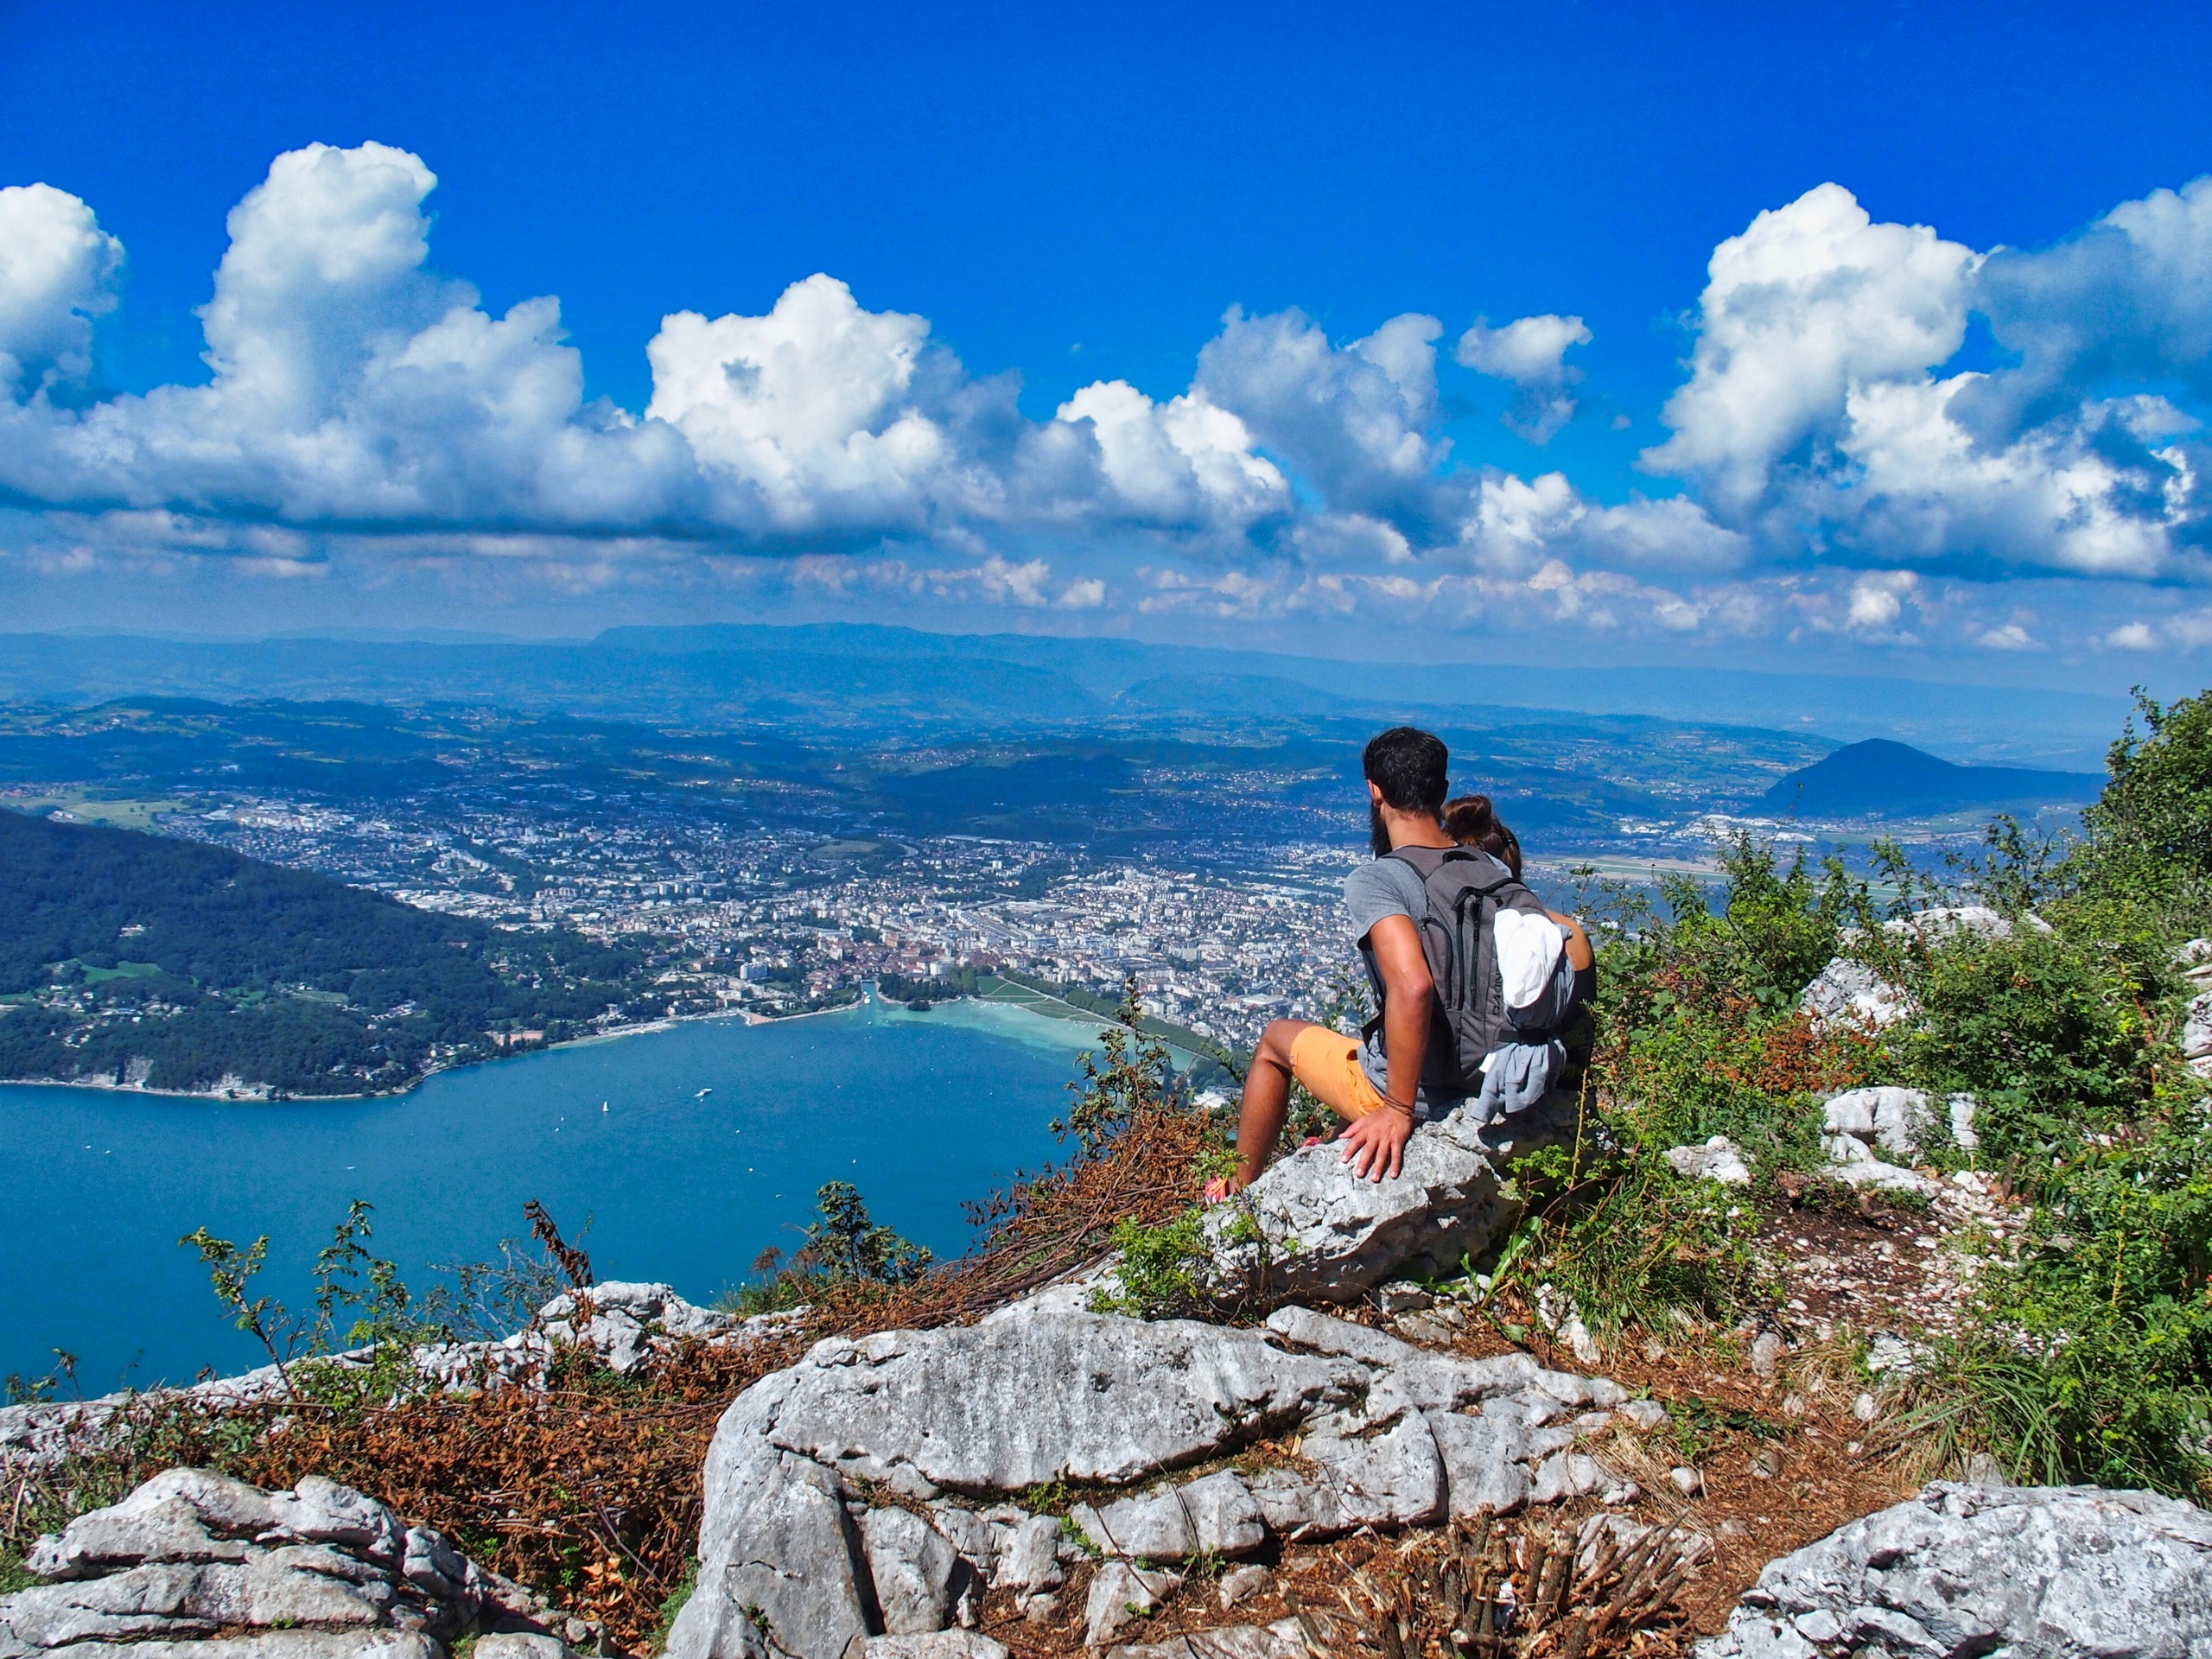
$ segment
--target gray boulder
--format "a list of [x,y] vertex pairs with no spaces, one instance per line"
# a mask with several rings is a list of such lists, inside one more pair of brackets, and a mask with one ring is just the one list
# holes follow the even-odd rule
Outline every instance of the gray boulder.
[[612,1371],[626,1376],[643,1365],[657,1347],[682,1338],[709,1339],[728,1336],[741,1324],[734,1316],[690,1304],[665,1284],[606,1281],[582,1292],[562,1293],[538,1312],[544,1336],[552,1341],[592,1347]]
[[1849,1524],[1814,1544],[1769,1564],[1734,1611],[1726,1632],[1699,1645],[1699,1659],[1808,1659],[1881,1651],[1895,1659],[1974,1659],[1998,1653],[2013,1659],[2198,1659],[2212,1654],[2212,1514],[2155,1494],[2085,1487],[2014,1488],[1936,1483],[1910,1500]]
[[259,1659],[319,1659],[340,1654],[389,1655],[393,1659],[439,1659],[444,1641],[506,1630],[550,1643],[544,1659],[566,1659],[569,1649],[547,1630],[553,1614],[527,1591],[476,1566],[434,1530],[405,1529],[376,1500],[316,1477],[274,1495],[206,1471],[177,1468],[154,1477],[114,1506],[78,1516],[61,1533],[40,1539],[26,1560],[31,1573],[47,1581],[0,1599],[0,1659],[110,1650],[108,1644],[128,1643],[132,1656],[257,1656]]
[[1895,1024],[1910,1012],[1912,1001],[1904,989],[1880,977],[1873,969],[1851,957],[1838,957],[1831,960],[1802,991],[1798,1006],[1811,1015],[1815,1028],[1823,1033],[1850,1024],[1879,1031]]
[[1445,1467],[1427,1418],[1406,1390],[1384,1376],[1357,1407],[1324,1414],[1309,1422],[1300,1447],[1311,1471],[1286,1468],[1269,1471],[1253,1482],[1253,1494],[1269,1526],[1286,1534],[1342,1532],[1369,1525],[1396,1528],[1438,1520],[1445,1511]]
[[[1095,1314],[1042,1296],[964,1327],[822,1341],[799,1363],[758,1382],[725,1412],[707,1459],[699,1586],[671,1632],[670,1659],[842,1658],[855,1640],[910,1638],[974,1616],[974,1594],[987,1581],[1031,1611],[1060,1591],[1075,1548],[1058,1520],[1008,1505],[1006,1497],[1060,1481],[1139,1491],[1093,1495],[1068,1522],[1103,1558],[1090,1593],[1096,1641],[1113,1640],[1133,1603],[1166,1592],[1154,1567],[1208,1554],[1233,1559],[1262,1552],[1273,1535],[1330,1536],[1368,1526],[1400,1527],[1529,1502],[1540,1471],[1598,1428],[1654,1426],[1664,1414],[1606,1381],[1545,1370],[1524,1354],[1479,1359],[1432,1351],[1310,1307],[1278,1307],[1261,1330]],[[1176,1472],[1286,1433],[1299,1437],[1295,1466],[1178,1478]],[[1605,1481],[1554,1480],[1560,1498],[1608,1489]]]
[[908,1510],[891,1506],[869,1512],[861,1524],[868,1563],[883,1633],[899,1637],[939,1631],[952,1624],[964,1581],[971,1576],[953,1546],[935,1528]]
[[1110,1560],[1103,1565],[1094,1575],[1086,1605],[1086,1643],[1095,1648],[1113,1642],[1116,1637],[1157,1611],[1165,1598],[1181,1586],[1182,1575],[1163,1569],[1139,1567],[1121,1560]]
[[1890,1191],[1908,1192],[1932,1197],[1940,1188],[1940,1183],[1915,1171],[1879,1159],[1865,1141],[1849,1134],[1825,1136],[1822,1144],[1828,1160],[1828,1173],[1833,1179],[1853,1186],[1872,1186]]
[[974,1631],[957,1630],[906,1636],[885,1635],[868,1639],[858,1650],[863,1659],[1007,1659],[1007,1649],[999,1642]]
[[1050,1516],[1037,1516],[1016,1525],[998,1552],[995,1568],[991,1582],[994,1587],[1010,1588],[1020,1598],[1056,1589],[1065,1582],[1065,1572],[1058,1554],[1064,1531],[1058,1520]]
[[[800,1363],[755,1383],[725,1413],[707,1459],[700,1585],[671,1632],[672,1659],[730,1659],[753,1652],[756,1613],[777,1647],[801,1659],[840,1659],[852,1639],[876,1634],[870,1610],[884,1594],[844,1504],[848,1482],[877,1482],[914,1498],[1010,1493],[1056,1480],[1124,1484],[1296,1424],[1316,1409],[1357,1399],[1370,1381],[1364,1369],[1346,1361],[1285,1352],[1260,1334],[1188,1322],[1153,1323],[1018,1305],[975,1326],[820,1342]],[[1028,1592],[1047,1590],[1052,1578],[1037,1559],[1051,1539],[1046,1529],[1013,1527],[1004,1545]]]
[[2183,1055],[2193,1071],[2201,1076],[2212,1075],[2212,990],[2195,996],[2188,1006],[2180,1042]]
[[1303,1147],[1276,1161],[1236,1200],[1210,1211],[1205,1225],[1217,1294],[1224,1304],[1247,1306],[1297,1300],[1351,1303],[1400,1273],[1442,1274],[1458,1271],[1464,1257],[1479,1254],[1518,1213],[1502,1192],[1509,1161],[1528,1151],[1573,1139],[1580,1117],[1576,1100],[1557,1093],[1522,1112],[1483,1125],[1465,1108],[1415,1128],[1404,1150],[1400,1177],[1378,1182],[1356,1177],[1335,1144]]

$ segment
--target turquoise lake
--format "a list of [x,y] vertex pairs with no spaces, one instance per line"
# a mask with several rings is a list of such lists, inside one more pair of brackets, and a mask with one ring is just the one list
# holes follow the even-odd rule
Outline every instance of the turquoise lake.
[[296,1307],[306,1300],[307,1268],[353,1198],[375,1205],[373,1250],[398,1262],[413,1286],[430,1281],[429,1265],[487,1259],[501,1238],[528,1235],[520,1207],[538,1198],[605,1279],[661,1281],[702,1303],[744,1280],[764,1248],[794,1249],[822,1183],[843,1179],[860,1187],[875,1218],[946,1256],[970,1242],[962,1205],[1063,1154],[1046,1125],[1068,1105],[1065,1085],[1094,1029],[1017,1010],[956,1002],[924,1014],[874,1004],[760,1027],[719,1020],[575,1046],[438,1075],[402,1097],[334,1103],[231,1103],[74,1088],[0,1085],[0,1142],[10,1149],[0,1244],[0,1374],[45,1375],[58,1347],[76,1356],[85,1395],[261,1363],[259,1347],[229,1325],[182,1236],[200,1225],[238,1243],[270,1236],[265,1288]]

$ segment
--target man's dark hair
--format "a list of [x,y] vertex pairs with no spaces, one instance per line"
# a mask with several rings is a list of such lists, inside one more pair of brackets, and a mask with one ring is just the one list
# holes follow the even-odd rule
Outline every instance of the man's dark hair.
[[1384,800],[1393,810],[1440,814],[1447,795],[1448,748],[1439,738],[1417,728],[1400,727],[1383,732],[1370,741],[1363,753],[1363,776],[1379,788]]

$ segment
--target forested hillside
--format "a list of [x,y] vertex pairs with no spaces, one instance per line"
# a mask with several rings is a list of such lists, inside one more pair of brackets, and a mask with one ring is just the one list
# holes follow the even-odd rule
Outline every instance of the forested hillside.
[[435,1065],[493,1053],[525,1030],[555,1040],[621,1004],[632,957],[568,932],[508,933],[475,921],[421,912],[380,894],[202,844],[0,811],[0,1077],[124,1082],[162,1090],[232,1089],[287,1095],[347,1094],[404,1089]]

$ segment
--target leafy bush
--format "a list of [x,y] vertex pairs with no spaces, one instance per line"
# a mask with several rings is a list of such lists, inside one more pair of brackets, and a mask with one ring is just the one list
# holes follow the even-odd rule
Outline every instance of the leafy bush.
[[2099,1127],[2121,1121],[2139,1110],[2148,1096],[2151,1068],[2135,976],[2097,941],[2022,925],[2006,940],[1985,939],[1961,931],[1933,946],[1909,982],[1920,1014],[1892,1042],[1904,1080],[1939,1090],[1966,1090],[1989,1096],[1995,1109],[1978,1129],[1999,1157],[2012,1150],[2048,1155],[2063,1126],[2088,1116]]
[[2212,889],[2212,696],[2205,694],[2164,706],[2139,691],[2137,714],[2143,724],[2139,734],[2133,718],[2107,753],[2110,780],[2100,800],[2083,812],[2087,840],[2075,862],[2073,876],[2091,889],[2161,904],[2202,923],[2208,891]]

